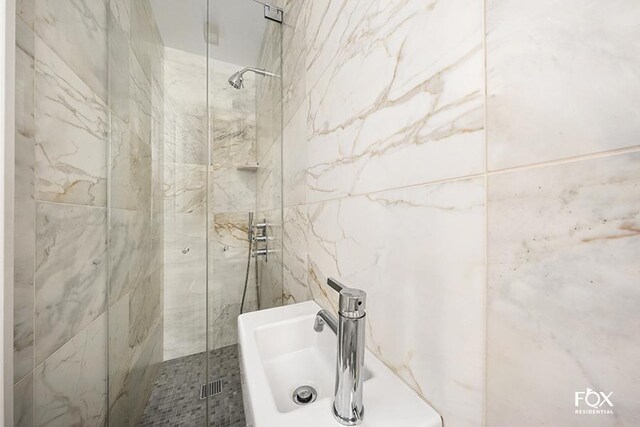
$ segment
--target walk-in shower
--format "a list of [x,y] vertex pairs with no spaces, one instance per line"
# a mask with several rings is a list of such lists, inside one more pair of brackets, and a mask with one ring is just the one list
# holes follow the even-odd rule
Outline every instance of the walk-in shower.
[[[110,0],[81,2],[63,1],[22,1],[16,15],[16,125],[19,150],[16,159],[16,223],[19,228],[16,241],[15,319],[14,386],[17,425],[94,425],[125,426],[161,424],[210,425],[244,425],[237,361],[237,316],[243,312],[282,305],[282,163],[282,88],[282,43],[281,10],[250,0]],[[269,236],[269,258],[257,257],[246,266],[251,249],[249,211],[264,224]],[[200,400],[201,386],[216,392]],[[229,86],[229,75],[239,89]]]

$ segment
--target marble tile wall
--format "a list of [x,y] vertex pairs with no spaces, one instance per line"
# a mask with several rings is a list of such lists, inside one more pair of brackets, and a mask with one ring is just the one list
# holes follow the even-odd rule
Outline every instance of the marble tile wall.
[[[161,145],[163,116],[162,101],[162,70],[158,68],[161,41],[147,1],[77,1],[21,0],[17,6],[17,96],[16,199],[15,400],[15,425],[103,425],[113,402],[126,402],[125,418],[113,417],[112,425],[132,425],[146,402],[157,364],[148,354],[155,348],[161,348],[161,335],[155,334],[161,324],[162,284],[161,264],[162,209],[157,209],[162,180]],[[127,383],[133,373],[144,371],[137,379],[135,394],[128,394]],[[118,309],[120,324],[107,324],[107,309]],[[124,344],[112,346],[121,352],[106,352],[108,338]],[[139,26],[145,26],[145,43],[137,41]],[[113,393],[107,407],[107,384],[110,379]],[[107,184],[109,166],[113,180]]]
[[[256,210],[256,171],[238,170],[238,166],[256,163],[256,88],[254,74],[246,74],[242,91],[232,88],[227,82],[228,77],[243,67],[216,60],[210,62],[210,80],[211,154],[207,145],[207,63],[205,57],[165,47],[165,158],[164,213],[165,217],[164,254],[165,287],[164,294],[164,361],[206,350],[207,287],[206,278],[207,262],[210,267],[209,298],[210,350],[237,343],[236,322],[242,296],[248,253],[247,231],[248,212]],[[254,267],[251,269],[246,307],[256,306]],[[210,259],[206,258],[207,232],[210,243]],[[209,191],[207,195],[207,172],[209,176]],[[209,231],[206,225],[209,214]]]
[[[640,321],[637,308],[640,301],[638,258],[640,244],[640,152],[564,164],[493,176],[489,180],[489,263],[488,295],[487,424],[493,426],[511,426],[526,418],[531,425],[578,425],[583,426],[634,425],[640,416],[637,397],[640,390],[640,368],[637,363],[640,353],[637,337]],[[575,391],[586,391],[587,387],[598,391],[611,392],[615,415],[575,415]],[[530,411],[530,402],[545,410]]]
[[[543,1],[524,4],[513,0],[399,1],[395,2],[344,0],[325,2],[286,0],[283,30],[283,226],[284,302],[293,303],[312,299],[335,311],[336,297],[324,282],[332,275],[369,292],[367,341],[370,349],[442,415],[446,426],[631,425],[640,415],[637,399],[637,335],[638,274],[638,180],[640,141],[633,101],[638,95],[638,51],[640,8],[631,0],[612,3]],[[574,415],[574,392],[588,388],[614,392],[616,416],[592,417]]]
[[[632,108],[640,92],[639,68],[640,4],[631,0],[603,3],[595,1],[546,1],[526,3],[508,0],[488,0],[486,17],[487,75],[487,143],[489,171],[504,170],[488,178],[487,413],[487,426],[509,426],[526,420],[527,425],[635,425],[640,417],[638,398],[640,373],[636,361],[640,356],[637,335],[640,323],[637,305],[640,300],[638,257],[640,250],[640,210],[639,201],[640,137],[638,109]],[[613,415],[576,415],[575,393],[588,388],[606,393],[612,392]],[[528,403],[533,401],[539,410],[532,410]]]
[[283,298],[288,304],[312,299],[334,310],[336,298],[325,284],[327,276],[335,276],[369,293],[367,341],[372,351],[443,415],[447,426],[482,426],[484,403],[485,190],[484,179],[484,125],[483,6],[481,1],[400,1],[396,2],[343,0],[330,2],[286,1],[283,31],[283,75],[284,279]]

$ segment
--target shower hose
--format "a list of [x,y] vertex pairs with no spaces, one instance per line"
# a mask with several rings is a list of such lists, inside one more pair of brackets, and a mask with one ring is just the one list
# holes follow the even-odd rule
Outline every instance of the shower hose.
[[253,231],[252,229],[253,225],[252,216],[250,213],[249,220],[249,228],[248,239],[249,243],[248,248],[247,265],[244,284],[244,288],[242,298],[240,309],[240,314],[242,314],[246,296],[247,291],[249,274],[251,261],[251,257],[253,236]]

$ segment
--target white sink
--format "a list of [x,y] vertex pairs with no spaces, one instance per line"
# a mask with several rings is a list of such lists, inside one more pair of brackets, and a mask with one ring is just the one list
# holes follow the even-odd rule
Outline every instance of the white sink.
[[[337,339],[329,328],[318,334],[313,329],[315,314],[322,308],[312,301],[298,304],[244,314],[238,318],[240,360],[245,411],[248,426],[258,427],[319,426],[341,426],[332,416],[333,393],[334,389]],[[441,417],[425,402],[372,354],[367,350],[365,358],[364,397],[365,417],[361,427],[391,427],[400,426],[423,427],[442,427]],[[293,402],[292,396],[295,389],[302,385],[313,386],[318,394],[315,402],[300,406]]]

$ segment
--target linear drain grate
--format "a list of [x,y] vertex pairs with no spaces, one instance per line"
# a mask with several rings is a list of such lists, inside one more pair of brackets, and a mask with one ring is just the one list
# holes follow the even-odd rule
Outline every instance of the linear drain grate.
[[218,379],[206,385],[201,385],[200,390],[200,399],[204,399],[210,396],[216,395],[222,392],[222,383],[220,379]]

